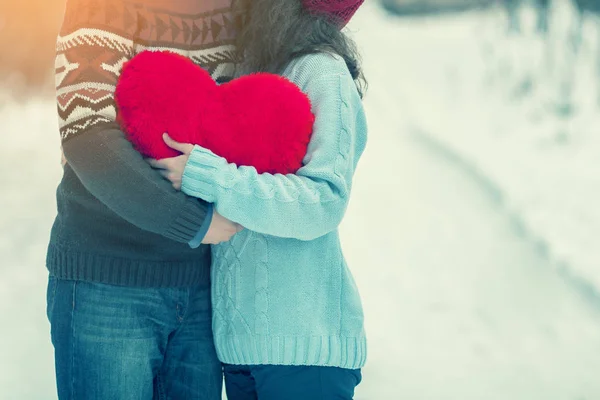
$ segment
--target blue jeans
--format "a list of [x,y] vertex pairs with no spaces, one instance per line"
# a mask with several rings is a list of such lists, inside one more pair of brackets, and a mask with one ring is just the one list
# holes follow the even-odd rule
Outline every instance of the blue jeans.
[[226,391],[228,400],[349,400],[353,399],[355,387],[360,383],[362,378],[360,370],[353,370],[331,367],[307,366],[291,366],[269,365],[250,366],[224,365]]
[[48,284],[47,311],[51,326],[51,336],[55,351],[55,361],[58,395],[60,400],[113,400],[186,399],[220,400],[222,387],[222,367],[216,355],[212,338],[210,288],[135,288],[62,280],[51,277]]

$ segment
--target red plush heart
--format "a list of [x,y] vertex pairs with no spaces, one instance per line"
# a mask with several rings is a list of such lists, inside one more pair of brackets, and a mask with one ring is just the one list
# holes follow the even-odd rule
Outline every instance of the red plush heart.
[[314,120],[309,99],[295,84],[280,76],[264,73],[248,75],[218,86],[208,73],[187,58],[170,52],[158,52],[144,51],[125,63],[115,93],[119,122],[130,140],[143,155],[159,159],[179,155],[164,144],[162,136],[166,131],[176,141],[200,145],[238,165],[254,166],[259,173],[294,173],[300,168],[311,136]]

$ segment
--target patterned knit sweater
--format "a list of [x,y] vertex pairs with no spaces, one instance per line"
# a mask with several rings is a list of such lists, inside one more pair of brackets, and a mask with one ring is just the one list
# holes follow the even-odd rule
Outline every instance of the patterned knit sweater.
[[366,144],[367,128],[361,100],[344,61],[328,54],[304,56],[289,67],[284,74],[310,97],[316,117],[315,126],[303,167],[294,175],[258,174],[254,168],[228,164],[226,160],[201,147],[195,147],[186,166],[183,181],[183,192],[212,202],[221,214],[247,228],[228,242],[213,247],[212,284],[214,338],[220,361],[231,364],[252,364],[314,365],[359,368],[364,365],[366,357],[366,341],[363,326],[363,313],[357,288],[342,253],[338,229],[348,204],[353,174]]
[[47,266],[51,274],[59,278],[99,282],[118,285],[159,287],[205,285],[209,283],[210,250],[206,245],[193,250],[188,244],[200,232],[207,215],[208,204],[175,191],[168,182],[149,166],[127,140],[115,121],[116,115],[113,94],[123,63],[142,50],[149,49],[169,50],[187,56],[218,78],[230,76],[235,20],[228,0],[68,0],[63,24],[57,41],[56,76],[58,111],[62,144],[68,163],[57,191],[58,214],[52,229],[47,258]]

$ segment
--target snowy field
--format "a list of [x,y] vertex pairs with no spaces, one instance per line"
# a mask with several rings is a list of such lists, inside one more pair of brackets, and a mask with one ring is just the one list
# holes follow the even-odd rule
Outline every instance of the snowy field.
[[[499,16],[494,14],[468,15],[400,27],[390,26],[392,34],[403,39],[394,46],[396,51],[381,68],[392,65],[403,78],[390,82],[389,94],[403,98],[402,110],[407,110],[414,132],[458,159],[471,173],[482,177],[525,232],[550,259],[559,273],[600,305],[600,248],[596,242],[600,235],[600,144],[600,42],[600,23],[597,17],[585,20],[583,48],[575,62],[567,38],[574,15],[566,2],[558,2],[554,11],[549,38],[546,43],[537,35],[505,37]],[[524,13],[524,22],[533,25],[533,15]],[[412,94],[419,92],[418,102]],[[393,73],[390,67],[385,74]]]
[[[597,126],[599,108],[591,102],[589,79],[582,79],[573,95],[579,111],[566,118],[550,111],[556,102],[553,74],[538,74],[543,45],[534,37],[504,39],[500,15],[492,11],[418,20],[392,20],[370,3],[360,13],[351,27],[362,49],[370,88],[365,102],[371,129],[369,145],[357,173],[352,203],[342,229],[344,247],[364,300],[370,344],[369,360],[356,399],[362,400],[600,400],[600,253],[593,240],[600,237],[600,217],[597,206],[600,195],[600,138]],[[45,249],[55,210],[54,190],[61,176],[57,123],[52,99],[42,98],[20,105],[0,97],[0,126],[4,142],[0,150],[0,219],[4,231],[0,236],[0,313],[3,321],[0,370],[1,400],[55,400],[52,351],[45,311]],[[591,78],[591,60],[584,53],[578,75]],[[543,84],[530,85],[532,70]]]
[[[454,29],[455,36],[446,41],[444,48],[455,55],[453,59],[443,61],[444,67],[432,72],[428,81],[414,79],[420,90],[428,95],[427,101],[410,104],[415,127],[438,145],[453,153],[474,172],[485,177],[501,196],[504,204],[522,224],[527,233],[553,261],[559,272],[600,301],[600,249],[594,241],[600,236],[600,209],[594,205],[600,203],[600,139],[598,126],[600,106],[599,68],[600,32],[598,20],[588,19],[584,28],[584,46],[576,62],[571,64],[572,54],[565,40],[569,25],[573,23],[571,10],[562,2],[556,8],[548,45],[539,36],[507,37],[498,40],[489,16],[485,19],[487,26],[470,17],[457,18],[448,24],[459,24],[461,29]],[[439,55],[422,54],[414,61],[418,66],[438,61]],[[438,24],[426,34],[442,38],[446,33],[447,26]],[[483,40],[469,40],[475,30],[483,35]],[[434,118],[429,117],[431,108],[439,111]],[[444,86],[450,90],[440,91],[435,89]],[[421,44],[427,39],[416,39]]]

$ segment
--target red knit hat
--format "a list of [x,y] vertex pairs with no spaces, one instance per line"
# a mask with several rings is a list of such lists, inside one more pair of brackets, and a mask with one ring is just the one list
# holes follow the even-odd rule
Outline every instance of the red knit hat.
[[302,0],[304,6],[309,12],[317,14],[326,14],[332,17],[337,22],[344,26],[349,22],[359,7],[363,4],[364,0]]

